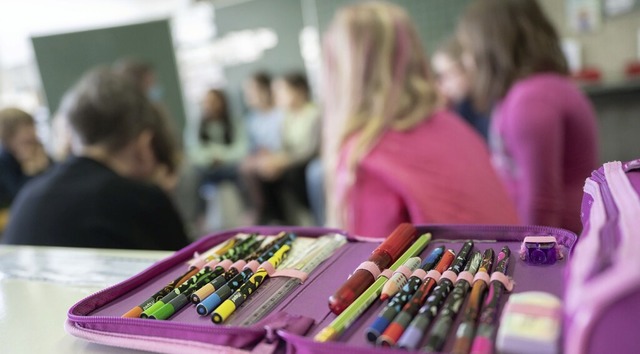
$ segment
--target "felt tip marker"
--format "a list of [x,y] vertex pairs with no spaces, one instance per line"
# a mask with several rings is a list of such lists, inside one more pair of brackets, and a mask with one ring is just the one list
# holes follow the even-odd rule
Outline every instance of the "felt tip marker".
[[427,272],[434,268],[440,261],[445,251],[444,245],[432,250],[424,261],[420,269],[415,271],[400,291],[393,296],[385,308],[379,314],[370,327],[366,330],[366,336],[368,341],[375,343],[379,337],[402,309],[405,304],[410,300],[413,295],[419,288],[427,277]]
[[[429,276],[425,281],[412,296],[410,300],[406,303],[402,309],[377,340],[378,345],[385,346],[394,346],[413,317],[418,311],[431,291],[437,283],[437,280]],[[439,263],[436,265],[435,269],[438,273],[442,273],[449,267],[456,257],[454,251],[448,250],[443,256]]]
[[383,288],[381,293],[380,300],[383,301],[390,297],[394,295],[408,282],[408,278],[410,277],[412,272],[414,271],[420,266],[421,260],[419,257],[412,257],[395,272],[392,276],[385,284]]
[[[418,236],[417,231],[413,225],[407,223],[403,223],[398,226],[372,253],[367,261],[363,265],[377,268],[381,271],[390,266],[415,240]],[[375,282],[375,278],[371,271],[363,268],[358,268],[352,275],[329,299],[329,308],[334,314],[339,314],[355,301],[363,292]]]

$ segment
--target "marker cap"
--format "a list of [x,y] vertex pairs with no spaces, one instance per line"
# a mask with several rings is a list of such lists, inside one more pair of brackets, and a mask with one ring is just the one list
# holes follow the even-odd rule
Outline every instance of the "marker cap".
[[417,237],[417,231],[414,226],[408,223],[403,223],[398,226],[374,252],[375,253],[380,252],[384,252],[388,254],[392,260],[391,262],[395,261],[409,246],[410,244],[414,242]]

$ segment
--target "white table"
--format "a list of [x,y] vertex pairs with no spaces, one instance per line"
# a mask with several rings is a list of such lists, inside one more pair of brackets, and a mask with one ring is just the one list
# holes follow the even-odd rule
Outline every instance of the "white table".
[[61,353],[143,353],[139,351],[111,347],[90,343],[71,336],[63,331],[68,309],[79,300],[97,291],[114,284],[131,276],[155,262],[171,254],[172,252],[148,251],[110,250],[68,248],[17,246],[0,246],[0,352],[4,354]]

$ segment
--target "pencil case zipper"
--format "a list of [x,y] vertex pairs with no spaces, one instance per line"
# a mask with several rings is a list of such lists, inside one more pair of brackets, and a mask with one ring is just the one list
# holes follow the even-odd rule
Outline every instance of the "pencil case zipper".
[[358,347],[339,342],[317,342],[310,338],[304,337],[282,330],[277,333],[286,343],[290,343],[300,348],[304,348],[303,352],[318,353],[357,354],[368,354],[401,353],[411,353],[414,352],[401,349],[391,348],[384,348],[369,346]]
[[[600,251],[598,253],[599,257],[606,255],[610,255],[614,253],[618,246],[620,241],[620,230],[618,226],[619,222],[619,211],[613,198],[610,188],[611,188],[603,172],[599,170],[597,170],[592,173],[592,179],[598,186],[604,207],[605,217],[605,223],[602,225],[598,234],[600,247]],[[601,263],[600,267],[594,265],[594,269],[598,269],[598,272],[593,272],[590,276],[594,276],[601,272],[604,268]],[[602,258],[598,262],[603,262]],[[608,240],[604,240],[605,236]]]

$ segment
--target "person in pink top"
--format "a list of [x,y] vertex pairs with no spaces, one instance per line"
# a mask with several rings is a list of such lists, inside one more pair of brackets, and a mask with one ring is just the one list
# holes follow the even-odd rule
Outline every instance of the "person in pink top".
[[493,107],[493,119],[489,134],[493,162],[516,205],[520,219],[525,223],[561,227],[577,232],[581,231],[580,210],[584,181],[598,165],[596,118],[591,103],[568,76],[568,68],[555,30],[535,0],[477,0],[462,15],[457,32],[464,49],[463,61],[469,71],[473,72],[476,103],[483,108]]
[[325,114],[323,136],[324,158],[328,173],[328,224],[344,228],[352,234],[374,237],[386,237],[399,223],[514,224],[518,222],[515,208],[491,165],[488,150],[480,137],[456,115],[443,109],[428,71],[427,60],[415,28],[405,11],[397,6],[381,2],[366,2],[343,8],[336,15],[324,38],[324,88]]

